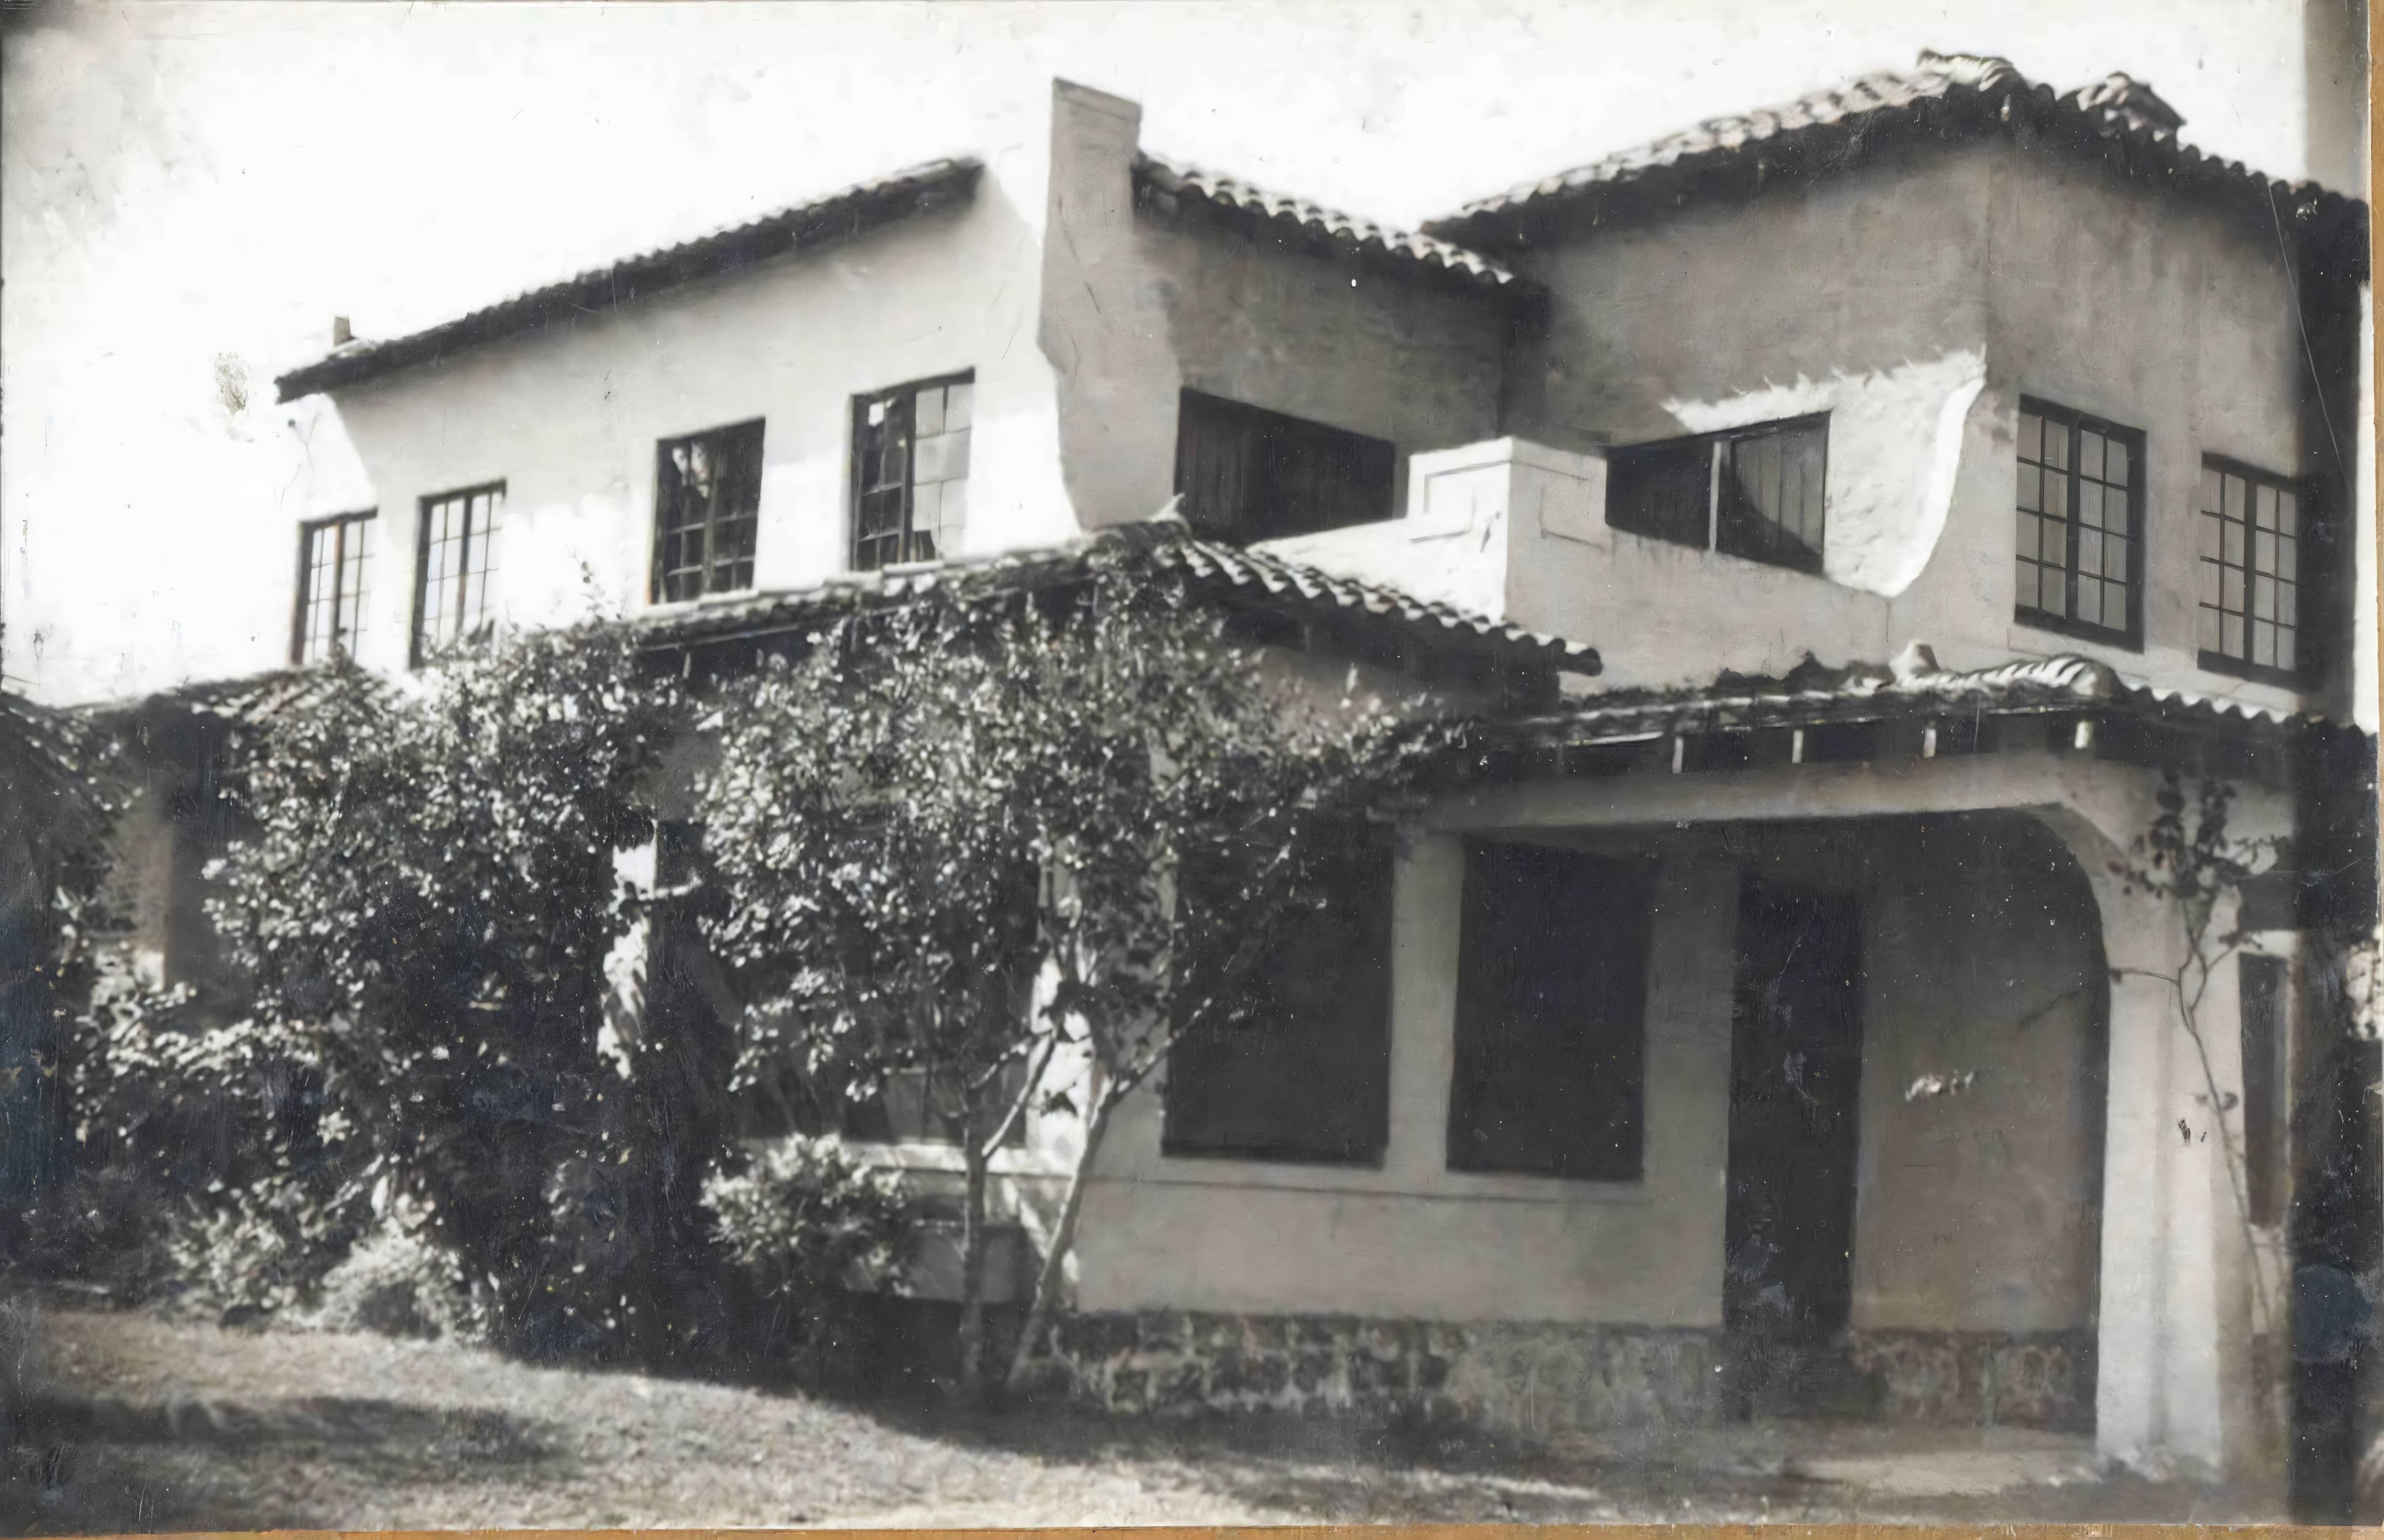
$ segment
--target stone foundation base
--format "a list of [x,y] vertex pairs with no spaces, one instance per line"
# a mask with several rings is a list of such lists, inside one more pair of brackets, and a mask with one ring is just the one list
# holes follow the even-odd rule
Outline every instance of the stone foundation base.
[[1055,1346],[1076,1398],[1099,1410],[1123,1413],[1272,1412],[1471,1423],[1534,1436],[1659,1422],[1699,1424],[1712,1420],[1716,1406],[1712,1332],[1555,1323],[1459,1323],[1334,1317],[1247,1317],[1170,1311],[1077,1315],[1062,1323]]
[[1852,1334],[1849,1356],[1858,1369],[1875,1377],[1883,1391],[1880,1415],[1884,1422],[1976,1426],[2008,1425],[2073,1432],[2092,1431],[2096,1369],[2094,1333],[2088,1331],[2032,1334],[1917,1331],[1862,1331]]
[[[1470,1424],[1530,1437],[1714,1424],[1724,1416],[1721,1334],[1714,1331],[1561,1323],[1446,1323],[1332,1316],[1260,1317],[1175,1311],[1081,1313],[1060,1322],[1052,1347],[1069,1395],[1089,1409],[1124,1414],[1265,1413]],[[1853,1368],[1874,1382],[1879,1421],[1959,1426],[2008,1425],[2091,1432],[2095,1369],[2092,1332],[2026,1335],[1943,1332],[1856,1332],[1846,1348]]]

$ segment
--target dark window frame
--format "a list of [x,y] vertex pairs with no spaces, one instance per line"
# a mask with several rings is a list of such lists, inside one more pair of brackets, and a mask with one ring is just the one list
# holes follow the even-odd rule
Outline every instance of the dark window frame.
[[[935,530],[922,530],[917,522],[916,409],[918,397],[925,391],[968,384],[972,389],[969,424],[972,466],[975,425],[974,367],[905,382],[852,397],[847,553],[851,571],[870,571],[946,558],[952,553],[940,548],[941,520]],[[883,447],[872,445],[873,429],[894,427],[899,420],[903,437],[903,465],[900,487],[871,472],[872,451],[882,456]],[[890,491],[899,492],[899,518],[891,529],[868,529],[866,499]],[[869,415],[873,405],[886,407],[885,424],[872,424]],[[950,479],[966,486],[969,472]]]
[[[492,546],[494,535],[502,530],[502,512],[507,491],[507,480],[499,478],[419,498],[417,507],[417,537],[408,665],[420,667],[434,642],[426,634],[434,510],[461,502],[465,510],[462,534],[454,537],[462,548],[463,559],[453,576],[455,613],[459,617],[469,611],[473,577],[480,578],[480,624],[488,621],[490,603],[487,581],[495,575]],[[476,530],[471,520],[474,499],[491,498],[488,526]],[[470,560],[475,539],[478,540],[483,560],[476,574]],[[466,641],[478,627],[459,628],[452,640]]]
[[[1457,1004],[1444,1161],[1450,1172],[1559,1181],[1640,1184],[1645,1180],[1649,1029],[1658,863],[1651,858],[1507,841],[1469,839],[1459,925]],[[1603,1040],[1570,1034],[1553,1044],[1563,1063],[1520,1064],[1510,1057],[1519,1046],[1548,1048],[1552,1041],[1529,1042],[1550,1023],[1515,1020],[1509,1008],[1521,1003],[1499,988],[1516,984],[1515,957],[1499,947],[1556,943],[1553,922],[1543,936],[1523,938],[1502,912],[1501,875],[1537,885],[1584,884],[1621,924],[1591,933],[1616,943],[1616,951],[1592,962],[1578,944],[1570,950],[1586,965],[1571,984],[1602,983],[1608,987],[1595,998],[1614,1007],[1616,1021],[1581,1025],[1619,1028],[1630,1036]],[[1541,1129],[1519,1128],[1511,1118],[1526,1083],[1556,1087],[1559,1067],[1579,1072],[1579,1083],[1565,1086],[1566,1108]],[[1521,870],[1531,862],[1578,862],[1583,869],[1568,876]],[[1516,1148],[1527,1135],[1560,1126],[1567,1136],[1524,1150]],[[1549,976],[1533,969],[1529,987],[1547,1009]],[[1611,1117],[1601,1130],[1593,1130],[1587,1114],[1601,1106]]]
[[[650,602],[657,604],[688,602],[711,595],[751,590],[757,551],[761,493],[766,457],[766,418],[755,416],[657,441],[653,553],[650,583]],[[723,516],[722,503],[733,494],[732,475],[725,469],[715,475],[702,525],[675,522],[673,450],[707,441],[722,447],[750,443],[752,459],[750,476],[751,508]],[[669,564],[672,539],[701,528],[705,547],[701,564],[689,565],[683,545],[678,565]],[[720,554],[723,527],[739,524],[751,526],[751,543],[742,553]],[[691,572],[698,577],[692,592],[671,592],[672,578]],[[732,464],[732,456],[722,455],[723,466]],[[743,581],[734,581],[741,565]]]
[[[1189,387],[1179,388],[1173,487],[1188,522],[1202,534],[1241,544],[1302,536],[1395,519],[1400,454],[1395,441]],[[1333,507],[1295,483],[1303,475],[1334,487],[1340,506]],[[1328,475],[1325,466],[1335,464],[1348,474]]]
[[[2021,396],[2018,412],[2039,417],[2048,432],[2057,422],[2067,432],[2067,465],[2061,467],[2066,501],[2062,517],[2066,544],[2063,561],[2065,615],[2019,602],[2018,561],[2016,535],[2014,622],[2031,628],[2092,640],[2134,652],[2143,649],[2147,537],[2146,493],[2149,472],[2146,432],[2035,396]],[[2078,515],[2082,471],[2080,463],[2080,441],[2088,431],[2126,445],[2133,460],[2128,489],[2129,559],[2124,587],[2129,598],[2128,626],[2114,627],[2077,617],[2080,557],[2086,528]],[[2018,507],[2018,472],[2032,465],[2043,470],[2055,469],[2046,461],[2023,462],[2016,436],[2014,461],[2016,470],[2015,525],[2021,515],[2049,522],[2041,492],[2036,511]],[[2035,557],[2033,565],[2048,567],[2051,564]]]
[[[1828,532],[1828,487],[1831,413],[1827,410],[1724,429],[1615,447],[1607,451],[1608,477],[1607,520],[1609,527],[1628,533],[1810,576],[1824,576]],[[1819,507],[1814,539],[1802,549],[1767,552],[1740,532],[1771,522],[1757,509],[1750,517],[1740,483],[1729,468],[1743,446],[1809,432],[1818,434]],[[1634,509],[1619,518],[1631,501],[1617,502],[1614,486],[1618,469],[1626,478],[1647,473],[1666,460],[1677,462],[1667,468],[1685,485],[1692,455],[1703,461],[1704,509],[1695,520],[1663,516],[1670,511],[1655,503],[1645,514]]]
[[[2318,478],[2285,476],[2229,456],[2204,453],[2202,468],[2247,482],[2244,565],[2224,561],[2222,523],[2221,558],[2216,563],[2202,553],[2202,524],[2212,513],[2204,507],[2198,482],[2194,513],[2197,578],[2195,611],[2197,665],[2205,670],[2299,689],[2315,675],[2308,621],[2308,600],[2314,585],[2308,560],[2313,542],[2310,532],[2320,490]],[[2277,573],[2261,574],[2256,565],[2256,497],[2263,486],[2296,499],[2296,531],[2281,538],[2294,541],[2294,619],[2291,625],[2295,662],[2291,667],[2252,662],[2256,579],[2264,575],[2279,583],[2285,580]],[[2222,650],[2214,650],[2201,645],[2199,629],[2202,612],[2215,608],[2201,597],[2200,568],[2213,565],[2244,573],[2244,656],[2238,657]]]
[[2288,1150],[2290,1111],[2287,1102],[2291,1000],[2289,965],[2282,958],[2247,951],[2240,954],[2238,976],[2247,1210],[2254,1224],[2278,1224],[2284,1217],[2289,1186]]
[[[1380,1170],[1387,1149],[1397,857],[1395,834],[1385,826],[1362,822],[1319,832],[1346,844],[1322,855],[1332,863],[1315,868],[1325,877],[1318,914],[1331,914],[1322,933],[1280,935],[1276,955],[1260,963],[1262,972],[1284,961],[1297,966],[1299,951],[1354,925],[1366,933],[1359,949],[1336,948],[1333,960],[1343,968],[1328,995],[1334,1009],[1322,1011],[1317,995],[1298,990],[1287,1003],[1290,1018],[1250,1025],[1258,1036],[1242,1068],[1281,1069],[1287,1049],[1321,1056],[1352,1076],[1338,1085],[1314,1087],[1352,1113],[1340,1124],[1314,1117],[1298,1133],[1252,1138],[1238,1129],[1190,1125],[1203,1104],[1213,1099],[1217,1083],[1233,1084],[1235,1023],[1216,1023],[1174,1045],[1161,1080],[1161,1153],[1164,1158]],[[1263,1011],[1287,1008],[1254,980],[1252,1007]],[[1287,926],[1310,921],[1306,914],[1285,917]]]
[[[377,521],[377,507],[301,521],[297,560],[296,602],[293,616],[290,656],[292,666],[304,666],[327,660],[335,650],[354,657],[354,643],[365,625],[359,601],[368,598],[368,585],[363,570],[370,553],[360,532],[357,537],[355,592],[350,593],[344,584],[349,566],[348,526],[364,527]],[[316,540],[322,532],[338,530],[334,557],[329,567],[333,580],[331,624],[324,658],[308,657],[309,611],[317,596],[314,582]],[[354,622],[346,628],[347,642],[341,642],[340,622],[343,602]]]

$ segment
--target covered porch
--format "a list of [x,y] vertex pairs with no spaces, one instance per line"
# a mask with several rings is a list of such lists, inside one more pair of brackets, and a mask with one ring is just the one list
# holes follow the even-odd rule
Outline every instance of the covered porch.
[[1765,684],[1549,714],[1484,745],[1490,773],[1404,818],[1392,863],[1383,1133],[1373,1158],[1298,1163],[1186,1151],[1157,1091],[1119,1125],[1086,1216],[1078,1306],[1065,1346],[1082,1385],[1119,1409],[1370,1406],[1473,1420],[1557,1440],[1803,1417],[2090,1435],[2099,1456],[2150,1472],[2253,1474],[2281,1463],[2278,1400],[2254,1339],[2281,1331],[2283,1135],[2299,991],[2292,907],[2247,913],[2241,944],[2179,1006],[2192,935],[2179,908],[2131,878],[2168,769],[2237,787],[2234,833],[2258,838],[2293,828],[2293,761],[2282,726],[2134,691],[2092,665],[2057,659],[1984,676],[1935,673]]

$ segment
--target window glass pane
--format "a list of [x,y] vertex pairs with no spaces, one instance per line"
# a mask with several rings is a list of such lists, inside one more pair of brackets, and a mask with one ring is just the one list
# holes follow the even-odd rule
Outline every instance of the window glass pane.
[[964,380],[947,387],[946,392],[946,427],[950,431],[970,428],[973,424],[973,382]]
[[2016,532],[2016,553],[2021,557],[2032,560],[2039,556],[2038,531],[2042,521],[2032,515],[2023,512],[2017,515]]
[[2113,438],[2105,441],[2103,479],[2115,487],[2127,487],[2129,479],[2129,453],[2127,444],[2118,439]]
[[2295,495],[2288,491],[2279,493],[2278,505],[2278,528],[2286,536],[2297,535],[2298,501]]
[[2058,468],[2067,468],[2069,462],[2069,441],[2070,428],[2067,424],[2047,421],[2044,432],[2044,465]]
[[2216,560],[2222,551],[2222,519],[2206,514],[2197,517],[2197,554],[2203,558]]
[[2204,607],[2197,611],[2197,648],[2206,651],[2216,651],[2220,645],[2220,614],[2215,608]]
[[2043,420],[2034,414],[2023,411],[2019,416],[2018,455],[2024,461],[2043,462]]
[[2079,441],[2080,445],[2077,469],[2083,478],[2100,478],[2104,475],[2103,436],[2092,430],[2081,430]]
[[1450,1092],[1447,1162],[1454,1170],[1528,1173],[1559,1177],[1632,1179],[1641,1175],[1645,986],[1654,864],[1533,845],[1476,841],[1468,845],[1460,925],[1454,1075]]
[[2224,479],[2225,513],[2229,519],[2240,521],[2245,520],[2247,485],[2241,478],[2229,474]]
[[[669,599],[685,600],[750,586],[763,473],[764,423],[755,420],[667,441],[660,446],[661,483],[658,497],[658,519],[669,518],[657,540],[657,590]],[[682,538],[674,545],[667,536],[674,527]]]
[[2204,512],[2216,514],[2223,511],[2222,474],[2214,467],[2204,466],[2202,472],[2200,484],[2201,490],[2200,508]]
[[2042,506],[2042,489],[2043,470],[2037,466],[2024,465],[2018,468],[2018,507],[2034,511]]
[[[1212,1155],[1299,1162],[1369,1163],[1379,1160],[1387,1138],[1392,844],[1380,828],[1355,824],[1320,831],[1296,911],[1286,917],[1273,950],[1235,1000],[1238,1018],[1188,1037],[1171,1053],[1164,1074],[1163,1148],[1168,1155]],[[1198,876],[1188,886],[1197,914]]]
[[1608,460],[1608,519],[1611,527],[1648,537],[1702,548],[1709,543],[1713,445],[1707,440],[1693,439],[1612,451]]
[[2067,519],[2069,513],[2069,480],[2066,475],[2051,475],[2044,481],[2045,511],[2051,516]]
[[914,433],[922,439],[941,434],[945,429],[945,412],[946,391],[942,387],[922,389],[917,394],[914,406]]
[[2103,522],[2103,488],[2099,483],[2090,480],[2080,480],[2078,491],[2078,520],[2081,525],[2091,528],[2100,528]]
[[1736,436],[1725,444],[1716,544],[1725,553],[1817,573],[1822,568],[1823,519],[1819,493],[1827,429],[1824,423],[1799,423]]

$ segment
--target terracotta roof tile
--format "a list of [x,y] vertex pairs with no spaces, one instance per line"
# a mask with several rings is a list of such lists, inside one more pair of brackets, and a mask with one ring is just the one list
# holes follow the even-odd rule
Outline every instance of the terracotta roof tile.
[[1138,189],[1177,198],[1196,198],[1264,222],[1277,222],[1346,247],[1358,255],[1377,255],[1397,263],[1500,289],[1527,284],[1509,268],[1484,255],[1423,233],[1402,230],[1293,195],[1267,191],[1234,177],[1138,154],[1133,171]]
[[990,593],[1069,581],[1088,572],[1093,560],[1103,553],[1140,553],[1158,569],[1180,573],[1197,588],[1221,597],[1244,599],[1298,615],[1363,616],[1427,639],[1442,639],[1514,664],[1594,676],[1602,665],[1595,648],[1373,583],[1341,578],[1267,552],[1195,537],[1179,518],[1165,516],[1135,525],[1116,527],[1049,547],[842,576],[806,589],[706,600],[649,611],[637,622],[661,644],[677,644],[767,634],[948,585]]
[[2266,195],[2274,191],[2291,205],[2364,211],[2365,205],[2309,183],[2276,183],[2238,163],[2220,163],[2178,139],[2182,118],[2145,84],[2121,73],[2064,94],[2028,81],[2009,61],[1995,56],[1923,52],[1912,69],[1871,74],[1782,106],[1717,118],[1468,204],[1452,215],[1423,225],[1429,235],[1496,248],[1521,242],[1526,217],[1547,212],[1591,212],[1605,200],[1643,186],[1684,199],[1728,185],[1729,173],[1839,169],[1853,163],[1863,141],[1909,128],[1951,137],[2012,136],[2101,153],[2117,144],[2133,168],[2178,185],[2221,185]]

